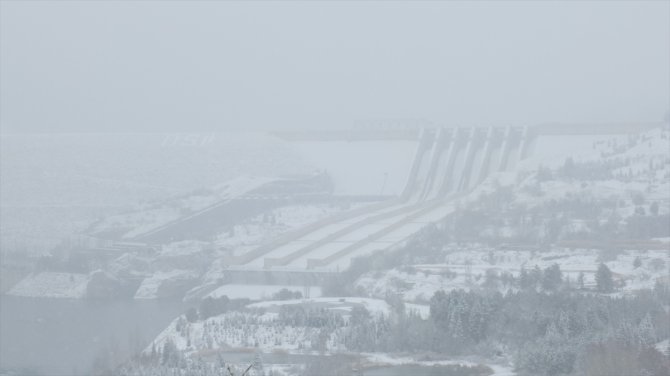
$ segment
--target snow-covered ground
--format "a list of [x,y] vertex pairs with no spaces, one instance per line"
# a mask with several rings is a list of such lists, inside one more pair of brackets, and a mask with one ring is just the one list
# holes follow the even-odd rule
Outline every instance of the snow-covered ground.
[[[262,351],[277,351],[296,352],[304,349],[307,351],[312,348],[312,343],[318,335],[319,328],[296,327],[273,324],[276,314],[257,315],[249,313],[231,312],[225,314],[209,318],[207,320],[189,323],[182,317],[174,320],[167,328],[156,337],[150,346],[145,349],[145,353],[150,353],[152,348],[161,349],[166,341],[172,341],[180,351],[191,354],[210,349],[228,350],[233,349],[241,349],[254,347]],[[335,342],[332,337],[329,341],[329,348],[335,348]]]
[[110,216],[95,224],[89,232],[93,235],[110,232],[115,233],[120,232],[122,238],[131,238],[155,230],[173,222],[189,218],[228,200],[236,198],[276,179],[274,178],[247,176],[242,176],[196,193],[170,199],[162,202],[142,204],[132,212]]
[[404,303],[406,312],[409,315],[415,315],[420,317],[425,320],[430,317],[430,305],[411,303]]
[[[252,312],[229,312],[201,321],[187,322],[183,316],[176,319],[161,333],[145,351],[150,353],[152,346],[160,350],[166,341],[170,340],[181,350],[189,354],[208,349],[216,349],[227,350],[254,347],[262,351],[310,352],[321,328],[281,325],[276,322],[280,306],[299,305],[306,308],[323,308],[337,312],[346,320],[353,307],[364,307],[374,316],[389,316],[392,308],[384,300],[355,297],[338,297],[336,298],[317,298],[276,301],[265,301],[248,305]],[[346,327],[338,327],[330,334],[326,344],[329,351],[345,351],[341,336]],[[424,317],[429,307],[420,305],[409,305],[405,308],[408,313],[417,313]]]
[[[224,232],[219,234],[214,242],[217,248],[229,250],[235,255],[242,255],[264,243],[270,241],[282,234],[325,219],[342,211],[354,209],[367,204],[357,204],[344,206],[335,204],[317,204],[313,205],[291,205],[277,208],[234,226],[231,232]],[[249,266],[263,267],[263,257],[249,262]]]
[[[349,311],[355,306],[363,306],[374,315],[390,315],[391,307],[383,300],[352,297],[342,297],[260,302],[248,305],[250,312],[229,312],[203,320],[190,322],[183,316],[176,319],[152,341],[143,352],[148,355],[155,351],[161,352],[166,342],[170,342],[187,357],[209,357],[218,353],[226,360],[228,353],[244,352],[248,353],[255,352],[261,359],[263,354],[275,353],[297,355],[325,355],[344,354],[353,355],[358,358],[357,365],[365,369],[382,367],[405,366],[465,366],[472,367],[482,365],[489,366],[497,376],[511,376],[515,375],[510,365],[501,363],[492,363],[483,359],[468,358],[428,360],[406,354],[370,353],[351,352],[343,343],[348,329],[346,325],[330,328],[324,333],[324,328],[304,326],[287,325],[278,321],[278,307],[290,305],[299,305],[305,308],[324,308],[338,312],[347,321]],[[302,368],[299,364],[264,364],[264,368],[287,372],[280,374],[295,375]],[[427,317],[429,309],[427,305],[407,304],[406,310]],[[293,358],[297,363],[304,362],[304,358]]]
[[194,280],[199,276],[192,271],[175,269],[167,272],[158,271],[151,276],[143,280],[140,285],[135,294],[135,299],[155,299],[160,297],[160,289],[167,283],[174,283],[183,280]]
[[[461,359],[439,360],[430,361],[422,360],[418,360],[413,357],[408,357],[394,356],[384,353],[363,353],[362,355],[366,361],[379,367],[388,366],[415,365],[428,367],[437,366],[443,366],[458,365],[472,367],[483,363]],[[484,364],[492,369],[494,373],[489,376],[512,376],[516,375],[511,365],[491,364]]]
[[520,163],[519,168],[524,169],[535,169],[540,166],[555,168],[562,166],[568,157],[576,161],[586,162],[591,161],[619,159],[628,159],[634,161],[639,159],[652,157],[667,158],[670,146],[669,130],[660,128],[654,128],[638,134],[620,135],[605,134],[601,135],[544,135],[538,136],[532,147],[529,158]]
[[[549,200],[565,196],[567,194],[581,194],[585,192],[596,197],[603,198],[642,193],[650,200],[655,199],[667,202],[670,198],[670,134],[668,129],[655,128],[636,135],[558,136],[539,136],[528,158],[519,163],[518,169],[507,178],[500,179],[500,183],[520,183],[516,179],[542,167],[555,170],[563,167],[569,158],[575,163],[598,163],[612,166],[612,179],[591,179],[583,181],[564,179],[545,182],[542,187],[543,195],[539,197],[526,196],[519,198],[531,204],[536,200]],[[533,181],[522,181],[520,186],[536,183]],[[494,176],[497,180],[500,175]]]
[[272,311],[277,311],[279,306],[294,305],[301,305],[308,306],[323,307],[337,311],[348,312],[355,306],[360,306],[368,310],[371,314],[381,316],[388,316],[390,312],[390,306],[385,301],[378,299],[374,299],[355,297],[326,297],[322,298],[299,299],[278,301],[267,301],[250,304],[247,308],[261,308]]
[[666,339],[664,340],[659,342],[654,345],[654,346],[657,350],[663,354],[667,354],[668,351],[670,351],[670,339]]
[[11,295],[29,297],[57,298],[83,298],[86,293],[87,285],[89,280],[88,275],[84,274],[51,272],[32,273],[22,280],[11,289],[7,295]]
[[[485,281],[485,275],[488,270],[494,271],[499,274],[508,273],[517,278],[522,268],[530,271],[536,267],[544,269],[556,263],[560,266],[564,278],[568,278],[575,285],[580,273],[584,274],[585,287],[595,287],[595,273],[601,261],[609,267],[617,280],[624,284],[622,292],[653,288],[656,281],[666,278],[670,273],[670,257],[667,251],[624,251],[611,260],[600,260],[607,254],[593,250],[573,250],[561,249],[545,252],[494,250],[484,247],[480,249],[470,249],[448,253],[441,264],[426,264],[394,269],[382,272],[371,272],[359,278],[355,285],[373,297],[383,297],[390,293],[401,293],[407,302],[429,300],[436,291],[462,289],[468,290],[481,288]],[[639,257],[642,266],[635,268],[634,262]],[[507,290],[510,286],[499,286]]]

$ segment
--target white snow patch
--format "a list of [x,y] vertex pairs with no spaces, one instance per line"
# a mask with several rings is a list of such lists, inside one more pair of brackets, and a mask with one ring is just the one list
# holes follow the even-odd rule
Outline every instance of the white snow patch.
[[172,281],[182,279],[196,278],[197,274],[191,271],[185,270],[177,270],[166,271],[159,271],[155,273],[150,277],[144,279],[135,294],[134,299],[156,299],[158,296],[158,292],[163,283],[167,281]]
[[246,307],[251,308],[262,308],[267,309],[272,308],[276,308],[283,305],[295,305],[299,304],[318,305],[325,305],[333,309],[339,309],[350,310],[355,305],[361,305],[372,314],[389,316],[390,310],[390,306],[385,301],[378,299],[374,299],[355,297],[324,297],[322,298],[299,299],[279,301],[267,301],[251,304]]
[[22,280],[8,292],[9,295],[29,297],[54,298],[83,298],[86,293],[88,278],[86,274],[65,273],[53,272],[42,272],[35,274],[31,274]]

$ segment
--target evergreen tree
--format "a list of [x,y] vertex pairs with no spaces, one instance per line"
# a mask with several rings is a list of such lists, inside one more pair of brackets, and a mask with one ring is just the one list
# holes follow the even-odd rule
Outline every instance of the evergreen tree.
[[651,314],[647,313],[638,326],[638,333],[640,344],[645,345],[650,345],[654,343],[656,338],[656,330],[650,315]]
[[596,276],[596,284],[598,292],[609,293],[614,291],[614,283],[611,271],[604,263],[601,263],[597,271]]
[[558,264],[553,264],[553,265],[545,269],[543,275],[542,286],[544,290],[549,291],[553,291],[557,290],[560,286],[562,282],[562,273]]
[[155,342],[152,342],[151,351],[151,359],[155,360],[157,357],[157,352]]
[[529,288],[530,284],[530,280],[529,275],[525,267],[522,267],[519,277],[519,288],[521,289],[525,289]]
[[262,358],[260,352],[256,352],[252,363],[252,367],[258,374],[263,375],[264,373],[263,363]]
[[485,278],[484,282],[482,286],[489,289],[496,289],[498,286],[499,277],[497,272],[493,269],[487,269],[485,273]]
[[530,286],[532,289],[536,289],[539,283],[541,282],[542,278],[542,271],[537,264],[535,267],[531,270],[529,274]]
[[185,316],[188,322],[196,322],[198,319],[198,313],[196,308],[192,307],[191,307],[186,311]]

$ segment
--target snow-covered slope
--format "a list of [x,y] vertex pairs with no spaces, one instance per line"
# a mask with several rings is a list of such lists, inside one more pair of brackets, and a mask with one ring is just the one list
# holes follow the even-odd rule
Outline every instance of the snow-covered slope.
[[37,249],[47,251],[64,237],[84,229],[94,221],[129,209],[140,202],[157,201],[206,187],[212,187],[243,175],[274,177],[310,173],[318,168],[303,159],[284,141],[263,133],[240,133],[231,132],[207,134],[4,134],[0,137],[0,200],[0,238],[3,247]]
[[191,194],[186,195],[159,202],[149,203],[143,203],[134,210],[128,213],[110,216],[94,224],[88,232],[92,235],[103,235],[107,233],[120,233],[120,238],[131,238],[151,231],[183,218],[194,215],[215,205],[241,196],[275,179],[271,178],[241,176],[223,184],[219,184],[209,189],[202,189]]
[[89,279],[87,274],[51,272],[42,272],[29,275],[12,288],[7,295],[11,295],[28,297],[69,298],[83,298],[86,293],[87,284]]
[[[657,281],[664,281],[670,271],[670,260],[666,251],[626,251],[614,256],[612,260],[602,260],[608,253],[587,249],[572,250],[566,249],[554,249],[550,251],[543,251],[539,248],[535,251],[502,250],[483,246],[463,246],[451,245],[451,250],[445,251],[442,263],[410,265],[381,272],[371,272],[359,278],[356,282],[356,286],[370,296],[380,298],[399,292],[407,302],[426,302],[439,290],[475,290],[491,287],[504,291],[517,289],[514,285],[495,282],[496,286],[487,286],[486,273],[494,273],[497,277],[506,274],[517,278],[522,270],[530,271],[536,268],[545,269],[555,264],[559,265],[564,278],[570,280],[576,287],[580,272],[584,274],[584,286],[592,289],[595,285],[595,274],[601,261],[611,269],[623,293],[630,293],[642,289],[652,289]],[[634,267],[636,257],[640,260],[641,266]]]

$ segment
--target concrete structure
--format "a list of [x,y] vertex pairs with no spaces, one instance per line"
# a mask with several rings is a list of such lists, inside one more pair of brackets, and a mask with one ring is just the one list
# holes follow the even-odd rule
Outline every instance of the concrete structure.
[[250,272],[317,272],[330,273],[346,268],[353,257],[388,247],[409,237],[428,223],[443,217],[453,210],[453,199],[470,191],[493,173],[513,170],[519,162],[531,156],[534,143],[538,136],[566,135],[590,135],[638,133],[659,124],[622,123],[618,124],[597,124],[571,125],[551,124],[534,127],[467,127],[345,131],[322,131],[280,132],[276,135],[292,141],[316,140],[327,141],[411,140],[417,141],[416,151],[402,194],[395,198],[337,215],[284,235],[248,253],[229,259],[230,270]]
[[[346,267],[352,257],[389,246],[410,236],[427,223],[444,215],[440,210],[449,210],[449,204],[454,198],[470,191],[492,173],[513,169],[518,161],[528,155],[528,147],[534,134],[524,127],[421,128],[416,135],[418,144],[402,195],[391,199],[334,216],[280,237],[245,254],[228,259],[231,270],[287,272],[310,271],[332,272]],[[390,137],[411,136],[409,131],[397,132],[390,132]],[[323,140],[334,140],[337,133],[327,134]],[[291,134],[292,139],[301,139],[295,134]],[[351,138],[352,134],[339,134]],[[370,136],[364,133],[365,139]]]

